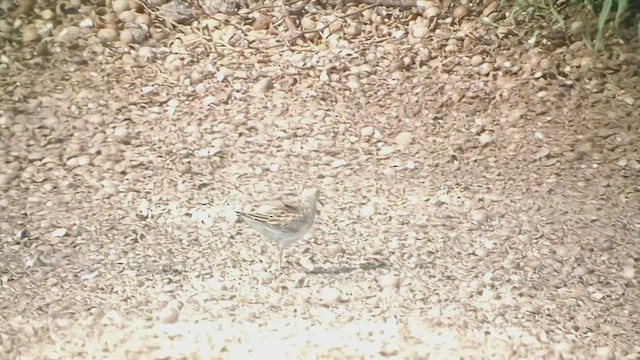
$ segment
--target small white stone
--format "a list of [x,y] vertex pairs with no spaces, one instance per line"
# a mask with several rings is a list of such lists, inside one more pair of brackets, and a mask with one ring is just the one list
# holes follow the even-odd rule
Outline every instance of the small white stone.
[[115,127],[113,135],[120,138],[126,138],[128,134],[128,131],[126,127],[122,126]]
[[62,237],[66,234],[67,230],[63,228],[59,228],[55,230],[51,233],[52,238],[53,237]]
[[301,257],[299,261],[299,263],[302,267],[308,271],[311,271],[315,269],[315,265],[313,263],[309,258],[305,257]]
[[382,146],[379,151],[379,156],[383,157],[387,156],[391,154],[395,151],[395,148],[392,146]]
[[218,153],[221,151],[219,148],[213,148],[210,147],[206,148],[198,149],[196,152],[196,156],[198,157],[202,157],[202,158],[216,155]]
[[178,320],[179,316],[179,311],[175,308],[172,306],[168,306],[163,309],[159,312],[158,318],[162,323],[166,324],[170,324],[174,323]]
[[479,143],[480,141],[481,146],[485,146],[492,143],[494,141],[493,137],[489,134],[485,132],[481,134],[479,138]]
[[630,95],[623,95],[619,98],[623,101],[628,105],[631,106],[633,106],[636,100]]
[[146,199],[142,199],[139,204],[137,210],[137,215],[140,216],[144,217],[146,218],[149,214],[149,203]]
[[322,287],[318,292],[319,298],[322,302],[329,303],[336,303],[341,301],[342,299],[341,292],[337,289],[333,287]]
[[413,140],[413,134],[409,132],[400,132],[395,138],[395,142],[398,146],[399,149],[403,150],[409,147],[411,144]]
[[88,28],[92,28],[94,27],[94,23],[92,19],[88,18],[85,18],[79,22],[78,27],[81,28],[87,29]]
[[547,157],[549,154],[550,156],[550,149],[547,147],[543,147],[535,154],[534,155],[534,159],[537,160]]
[[273,88],[273,84],[271,80],[268,78],[264,78],[257,82],[253,87],[252,92],[255,94],[261,94]]
[[635,266],[631,264],[626,264],[628,265],[623,266],[623,276],[627,279],[631,280],[631,279],[635,278],[636,272]]
[[78,166],[83,166],[87,165],[91,162],[91,158],[90,155],[86,154],[85,154],[83,155],[82,155],[77,158],[77,162]]
[[412,27],[411,32],[412,36],[418,39],[421,39],[425,37],[429,32],[429,27],[425,26],[421,24],[417,24]]
[[375,212],[375,208],[373,204],[370,203],[360,208],[360,216],[363,217],[367,218],[372,216]]
[[155,91],[155,87],[153,86],[146,86],[141,89],[141,93],[142,95],[146,95],[151,93]]
[[331,163],[331,167],[336,168],[343,166],[347,164],[347,161],[343,159],[336,159]]
[[435,6],[430,6],[425,10],[424,15],[429,19],[431,19],[439,15],[441,12],[439,8]]
[[538,131],[537,130],[534,134],[534,139],[541,141],[545,139],[544,134]]
[[113,9],[116,14],[119,14],[130,9],[128,0],[116,0],[112,2],[112,7]]
[[482,226],[485,222],[486,220],[486,216],[484,211],[480,210],[472,210],[470,214],[470,220],[473,225],[478,227]]
[[607,346],[597,347],[597,354],[601,357],[606,358],[610,358],[611,353],[611,349]]
[[363,137],[369,137],[373,135],[375,131],[375,129],[371,126],[366,126],[361,129],[360,134]]
[[202,102],[203,106],[207,107],[211,105],[219,105],[220,103],[220,102],[215,96],[209,95],[202,100]]
[[398,276],[391,274],[384,274],[379,277],[378,281],[379,285],[383,288],[387,288],[398,289],[400,286],[400,279]]

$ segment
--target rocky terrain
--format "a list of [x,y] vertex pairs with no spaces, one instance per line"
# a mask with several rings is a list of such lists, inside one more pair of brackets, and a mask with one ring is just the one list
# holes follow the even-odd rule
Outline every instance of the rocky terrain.
[[[543,18],[527,21],[526,14],[492,1],[469,5],[433,1],[382,6],[371,4],[276,3],[248,4],[219,14],[219,5],[128,1],[47,4],[27,1],[0,3],[0,275],[0,358],[17,359],[411,358],[416,359],[640,359],[640,293],[637,267],[640,260],[640,50],[637,42],[608,37],[606,51],[594,52],[579,30],[585,26],[577,19],[561,33]],[[276,272],[277,247],[235,219],[234,210],[257,208],[262,203],[296,196],[304,186],[319,188],[323,205],[309,237],[286,251],[283,273]]]

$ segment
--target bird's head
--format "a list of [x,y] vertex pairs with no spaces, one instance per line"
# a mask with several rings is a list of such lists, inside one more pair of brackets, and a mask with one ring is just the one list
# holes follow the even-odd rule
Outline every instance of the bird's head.
[[307,188],[302,191],[301,195],[301,199],[304,204],[314,209],[315,209],[318,202],[322,205],[323,205],[321,201],[319,199],[319,190],[314,188]]

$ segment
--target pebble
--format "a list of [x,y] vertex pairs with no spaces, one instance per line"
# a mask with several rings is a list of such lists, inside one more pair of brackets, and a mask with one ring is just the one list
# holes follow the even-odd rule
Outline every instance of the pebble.
[[395,143],[397,144],[399,149],[403,150],[409,147],[411,144],[413,140],[413,134],[409,132],[402,132],[397,135],[395,139]]

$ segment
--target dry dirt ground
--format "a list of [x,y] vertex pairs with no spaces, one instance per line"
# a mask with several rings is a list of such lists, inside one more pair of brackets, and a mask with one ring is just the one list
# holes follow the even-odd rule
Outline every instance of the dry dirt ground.
[[[530,31],[489,27],[472,17],[457,21],[440,14],[424,34],[397,9],[386,14],[387,38],[375,38],[375,18],[363,16],[361,34],[341,33],[348,41],[319,38],[275,42],[271,50],[256,50],[240,40],[213,50],[209,38],[152,47],[155,56],[139,56],[149,48],[108,46],[84,32],[70,44],[52,45],[48,56],[38,55],[31,44],[12,48],[7,37],[1,79],[0,156],[0,359],[282,359],[286,358],[573,359],[640,359],[640,296],[638,266],[640,259],[640,77],[637,45],[612,44],[607,52],[593,55],[579,39],[530,43]],[[283,273],[275,272],[276,247],[229,214],[284,196],[296,195],[304,185],[319,187],[324,205],[311,234],[286,252]],[[183,34],[189,26],[177,26],[174,34]]]

